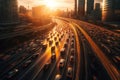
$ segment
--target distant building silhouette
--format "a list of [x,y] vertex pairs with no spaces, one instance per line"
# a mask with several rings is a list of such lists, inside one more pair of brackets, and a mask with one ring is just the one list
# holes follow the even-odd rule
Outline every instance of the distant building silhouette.
[[85,0],[78,0],[78,14],[81,18],[82,17],[85,15]]
[[17,24],[18,22],[18,5],[17,0],[0,0],[0,25],[8,25]]
[[100,7],[100,3],[95,3],[94,15],[96,20],[101,20],[101,18],[102,12],[100,11],[102,11]]
[[95,3],[95,10],[100,10],[100,3]]
[[27,14],[27,10],[24,6],[20,6],[19,9],[19,13],[25,14],[26,12]]
[[37,6],[32,8],[32,16],[35,18],[39,18],[37,19],[42,18],[47,17],[45,16],[50,14],[49,9],[44,5],[40,5],[42,6]]
[[76,13],[74,13],[76,17],[77,13],[77,0],[75,0],[74,12]]
[[87,0],[87,12],[86,10],[87,14],[91,14],[91,13],[94,9],[94,0]]

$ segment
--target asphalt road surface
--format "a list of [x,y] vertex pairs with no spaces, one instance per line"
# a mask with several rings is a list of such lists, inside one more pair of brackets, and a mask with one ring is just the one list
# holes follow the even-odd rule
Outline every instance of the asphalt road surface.
[[25,42],[23,44],[19,45],[18,45],[7,52],[5,53],[11,55],[7,60],[0,61],[0,80],[120,80],[120,34],[118,34],[108,30],[95,25],[84,22],[71,19],[61,18],[54,18],[53,20],[58,24],[52,28],[49,32],[44,32],[44,34],[39,36],[35,36],[35,38]]

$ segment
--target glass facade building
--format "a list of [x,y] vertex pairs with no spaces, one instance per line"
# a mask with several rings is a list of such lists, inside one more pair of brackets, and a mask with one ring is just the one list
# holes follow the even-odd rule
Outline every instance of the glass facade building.
[[18,22],[18,5],[17,0],[0,0],[0,25],[6,25],[17,24]]
[[103,4],[102,15],[102,21],[111,21],[120,20],[120,0],[103,0]]
[[87,12],[86,10],[87,14],[91,14],[91,13],[94,9],[94,0],[87,0]]
[[85,14],[85,0],[78,0],[78,15],[80,16],[84,16]]

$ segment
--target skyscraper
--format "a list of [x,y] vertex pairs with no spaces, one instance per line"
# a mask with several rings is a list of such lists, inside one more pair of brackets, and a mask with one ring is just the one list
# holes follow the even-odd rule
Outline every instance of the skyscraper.
[[39,5],[41,6],[36,6],[32,8],[32,16],[37,19],[40,19],[44,17],[44,18],[48,16],[46,15],[49,15],[49,9],[44,5]]
[[75,16],[77,13],[77,0],[75,0],[75,8],[74,6]]
[[114,0],[103,0],[103,4],[102,15],[102,21],[109,21],[113,20],[114,10],[114,6],[115,8],[114,4]]
[[114,1],[115,6],[115,10],[120,10],[120,0],[114,0],[115,2]]
[[87,0],[87,12],[86,10],[87,14],[91,14],[91,13],[94,9],[94,0]]
[[95,10],[100,10],[100,3],[95,3]]
[[6,25],[17,24],[18,22],[18,7],[17,0],[0,0],[0,25]]
[[113,0],[115,1],[114,4],[115,5],[114,10],[114,15],[116,15],[115,18],[116,21],[120,21],[120,0]]
[[83,17],[85,14],[85,0],[78,0],[78,15]]
[[95,3],[95,4],[94,15],[93,13],[95,20],[101,20],[101,12],[100,3]]

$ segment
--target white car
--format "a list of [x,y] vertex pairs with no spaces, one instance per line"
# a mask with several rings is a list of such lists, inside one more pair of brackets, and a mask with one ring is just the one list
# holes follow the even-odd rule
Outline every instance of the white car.
[[72,78],[73,76],[73,71],[72,67],[68,67],[67,72],[67,76],[68,78]]
[[56,75],[54,80],[63,80],[61,78],[63,77],[59,74]]
[[65,59],[60,59],[59,66],[59,68],[63,68],[65,64]]

